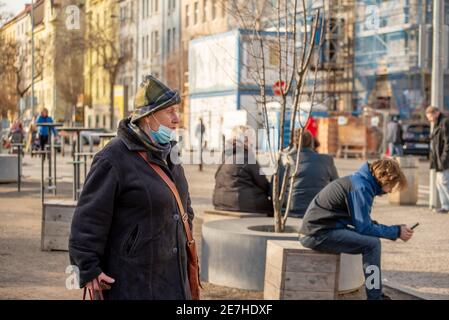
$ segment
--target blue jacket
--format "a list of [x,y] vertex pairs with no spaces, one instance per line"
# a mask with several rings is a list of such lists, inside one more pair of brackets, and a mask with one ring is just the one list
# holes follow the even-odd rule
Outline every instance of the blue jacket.
[[374,199],[374,197],[385,194],[369,170],[368,163],[364,163],[360,169],[349,177],[352,185],[352,189],[348,196],[348,201],[349,209],[352,214],[352,224],[357,232],[361,234],[390,239],[394,240],[398,238],[400,230],[400,226],[387,226],[373,222],[370,217]]
[[[41,115],[40,114],[36,121],[37,125],[38,125],[38,132],[39,136],[48,136],[49,133],[48,128],[50,127],[44,126],[39,126],[38,124],[41,123],[53,123],[53,119],[50,116],[44,117]],[[52,127],[52,132],[55,136],[56,135],[56,131],[54,127]]]
[[371,219],[371,212],[375,196],[385,194],[371,173],[367,162],[365,162],[358,171],[347,177],[341,178],[332,182],[321,191],[314,199],[308,208],[301,228],[300,233],[309,236],[313,236],[325,233],[326,230],[345,228],[349,228],[354,229],[357,233],[370,236],[395,240],[400,236],[400,225],[388,226],[379,224]]

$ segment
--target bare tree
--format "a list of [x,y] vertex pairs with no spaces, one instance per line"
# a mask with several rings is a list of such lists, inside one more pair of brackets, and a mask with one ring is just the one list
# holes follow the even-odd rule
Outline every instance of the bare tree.
[[[246,65],[259,88],[259,94],[256,98],[263,117],[263,125],[266,130],[271,157],[274,162],[273,187],[272,199],[274,210],[274,220],[275,232],[283,232],[290,209],[292,199],[294,178],[298,172],[300,159],[301,137],[296,152],[296,162],[292,164],[284,161],[287,157],[287,153],[294,148],[293,138],[301,103],[305,96],[313,107],[315,93],[317,69],[311,67],[317,65],[318,53],[322,45],[322,32],[325,20],[323,8],[313,8],[313,2],[301,0],[228,0],[228,10],[240,28],[247,30],[245,40],[248,44],[244,50],[251,62]],[[280,106],[280,130],[276,150],[271,138],[267,106],[271,98],[267,88],[272,80],[274,72],[276,80],[280,85],[278,101]],[[290,141],[285,141],[286,121],[289,116]],[[299,128],[302,132],[307,121],[299,121]],[[305,89],[313,87],[306,96]],[[312,106],[308,111],[308,118],[312,110]],[[287,183],[289,188],[287,193]]]
[[2,57],[0,60],[0,116],[6,116],[9,111],[14,111],[17,106],[17,100],[15,86],[14,84],[15,80],[14,73],[12,67],[15,61],[15,57],[11,51],[10,46],[4,41],[0,37],[0,56]]
[[86,40],[86,49],[91,50],[98,56],[98,67],[104,70],[108,75],[109,85],[110,129],[113,130],[115,125],[114,117],[114,88],[120,68],[128,61],[132,58],[130,51],[125,48],[121,48],[119,38],[119,24],[116,20],[117,16],[113,13],[117,12],[118,5],[116,1],[109,1],[109,5],[105,11],[111,13],[110,17],[105,17],[104,24],[97,20],[93,21],[89,18],[87,29],[85,40]]
[[[1,98],[5,101],[7,108],[11,109],[13,104],[17,106],[19,101],[24,98],[30,89],[32,84],[31,76],[29,74],[29,70],[27,70],[31,63],[31,54],[27,45],[13,40],[4,40],[1,44],[0,49],[1,53],[0,74],[0,80],[2,84],[2,89],[6,93],[6,97]],[[45,69],[45,64],[50,62],[46,57],[47,49],[48,51],[47,39],[39,42],[36,47],[34,52],[35,58],[35,75],[34,80],[38,80],[42,78],[44,67]],[[13,95],[10,94],[13,90]]]
[[80,70],[83,70],[84,64],[83,56],[85,47],[84,39],[81,35],[74,33],[68,33],[65,38],[61,40],[64,43],[60,46],[59,53],[56,58],[60,67],[58,67],[58,73],[62,73],[63,76],[58,77],[58,92],[60,96],[67,104],[67,108],[64,112],[65,120],[69,120],[72,115],[72,108],[75,107],[78,101],[78,95],[84,91],[84,82],[82,77],[80,77]]
[[10,19],[13,17],[13,14],[4,10],[5,4],[3,1],[0,1],[0,27]]

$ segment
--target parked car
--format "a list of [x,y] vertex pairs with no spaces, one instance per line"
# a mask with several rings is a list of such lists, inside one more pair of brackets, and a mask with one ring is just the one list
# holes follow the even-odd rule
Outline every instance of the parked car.
[[430,131],[430,125],[425,123],[414,123],[414,124],[403,125],[403,149],[405,155],[412,155],[425,156],[429,159],[430,145],[430,137],[429,139]]

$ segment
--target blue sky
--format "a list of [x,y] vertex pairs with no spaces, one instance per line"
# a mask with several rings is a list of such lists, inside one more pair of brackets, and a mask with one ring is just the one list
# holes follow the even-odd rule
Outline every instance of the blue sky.
[[4,3],[5,5],[4,9],[14,14],[14,15],[18,13],[23,9],[25,4],[27,3],[31,3],[31,0],[0,0],[0,2]]

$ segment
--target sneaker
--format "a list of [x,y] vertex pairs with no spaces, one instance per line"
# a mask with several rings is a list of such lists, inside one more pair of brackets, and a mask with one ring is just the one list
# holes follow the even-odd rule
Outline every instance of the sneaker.
[[449,212],[449,210],[442,208],[435,210],[436,213],[441,214],[448,214]]

